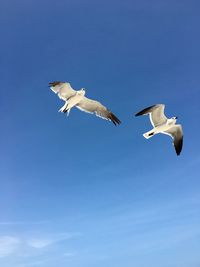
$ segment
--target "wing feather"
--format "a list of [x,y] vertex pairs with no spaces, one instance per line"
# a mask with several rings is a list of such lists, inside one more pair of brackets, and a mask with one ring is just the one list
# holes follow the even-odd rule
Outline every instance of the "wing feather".
[[49,84],[50,88],[54,93],[58,94],[58,97],[63,100],[66,101],[77,93],[76,92],[71,86],[70,83],[64,82],[56,81],[54,82],[50,82]]
[[163,132],[163,134],[166,134],[172,137],[173,141],[173,144],[175,148],[177,155],[180,155],[182,149],[183,143],[183,132],[182,127],[179,123],[178,125],[175,125],[166,131]]
[[150,120],[152,125],[155,127],[164,123],[167,121],[167,118],[164,113],[165,105],[163,104],[157,104],[146,108],[134,115],[136,116],[145,115],[149,115]]
[[97,116],[107,120],[111,121],[116,125],[121,123],[121,122],[115,115],[99,102],[88,98],[86,97],[85,97],[75,106],[79,109],[88,113],[91,113],[96,115]]

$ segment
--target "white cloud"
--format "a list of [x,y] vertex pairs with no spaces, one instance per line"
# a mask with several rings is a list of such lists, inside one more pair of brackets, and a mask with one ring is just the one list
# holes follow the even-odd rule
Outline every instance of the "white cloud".
[[71,252],[68,252],[64,253],[64,256],[67,257],[71,257],[75,256],[75,253]]
[[27,243],[29,246],[34,248],[39,249],[44,248],[54,243],[54,240],[42,239],[32,239],[31,241],[30,239]]
[[41,249],[49,246],[59,242],[67,240],[80,235],[79,233],[62,233],[49,237],[51,238],[42,238],[44,239],[37,238],[31,239],[26,242],[28,246],[29,246],[36,249]]
[[23,263],[16,266],[18,267],[27,267],[38,266],[45,265],[43,264],[47,262],[44,260],[39,260],[41,261],[37,261],[26,263],[25,264]]
[[[52,235],[45,237],[38,238],[34,236],[27,238],[26,238],[22,236],[18,237],[10,235],[6,235],[0,236],[0,258],[7,257],[12,257],[13,255],[22,256],[28,255],[28,257],[32,255],[38,251],[40,254],[40,251],[53,245],[67,240],[78,236],[81,235],[78,233],[61,233],[53,235]],[[74,253],[68,252],[66,254],[65,252],[65,257],[69,257],[73,256]],[[33,264],[36,265],[36,263]]]
[[21,242],[18,238],[10,236],[1,236],[0,239],[0,257],[5,257],[9,255],[14,253],[17,249],[19,246]]
[[0,221],[0,225],[6,225],[4,226],[15,225],[37,225],[50,223],[50,221],[45,220],[43,221],[35,221],[31,222],[27,221]]

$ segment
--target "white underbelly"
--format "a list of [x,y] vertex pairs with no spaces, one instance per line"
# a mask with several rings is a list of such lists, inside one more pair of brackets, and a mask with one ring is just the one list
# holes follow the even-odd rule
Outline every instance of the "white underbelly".
[[68,105],[70,108],[75,106],[76,105],[81,101],[84,96],[82,95],[76,95],[72,97],[68,100]]
[[171,128],[171,125],[165,124],[164,125],[158,126],[155,128],[154,132],[157,133],[164,132]]

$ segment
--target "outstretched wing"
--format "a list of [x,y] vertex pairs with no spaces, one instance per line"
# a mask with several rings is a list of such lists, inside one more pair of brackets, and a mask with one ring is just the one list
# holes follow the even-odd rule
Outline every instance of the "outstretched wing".
[[64,82],[56,81],[54,82],[50,82],[49,84],[50,88],[54,93],[58,94],[59,98],[65,101],[69,100],[68,99],[76,94],[76,91],[71,87],[70,83]]
[[75,106],[79,109],[86,112],[94,114],[97,116],[107,120],[111,121],[116,125],[121,123],[121,122],[115,115],[99,102],[94,100],[89,99],[85,97]]
[[144,109],[136,114],[135,116],[146,115],[150,114],[149,115],[152,126],[155,127],[164,123],[167,121],[167,118],[164,113],[165,105],[163,104],[157,104]]
[[163,134],[166,134],[172,137],[173,138],[173,142],[177,155],[180,155],[182,149],[183,143],[183,133],[182,126],[180,124],[172,126],[169,130],[168,128],[168,130],[163,132]]

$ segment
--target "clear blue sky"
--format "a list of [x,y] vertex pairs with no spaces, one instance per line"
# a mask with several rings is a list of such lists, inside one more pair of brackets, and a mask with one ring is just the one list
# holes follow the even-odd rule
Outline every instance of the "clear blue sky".
[[[199,1],[156,0],[110,1],[64,1],[2,0],[0,4],[0,53],[1,109],[0,170],[0,267],[58,267],[62,266],[79,267],[200,267],[199,251],[200,247],[200,156],[199,125],[200,111],[200,30]],[[124,122],[117,128],[111,123],[74,109],[68,118],[56,111],[64,104],[46,85],[53,80],[69,81],[75,89],[86,88],[87,96],[102,102]],[[169,136],[156,136],[149,140],[145,140],[142,135],[146,131],[151,130],[151,126],[147,117],[134,118],[134,114],[143,108],[156,103],[165,103],[167,116],[177,116],[184,129],[184,147],[181,155],[177,158]]]

